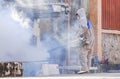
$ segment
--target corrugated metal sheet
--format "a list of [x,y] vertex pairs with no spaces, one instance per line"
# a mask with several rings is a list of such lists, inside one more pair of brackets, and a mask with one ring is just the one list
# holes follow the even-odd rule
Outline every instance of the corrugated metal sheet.
[[120,30],[120,0],[102,0],[102,27],[103,29],[114,30]]

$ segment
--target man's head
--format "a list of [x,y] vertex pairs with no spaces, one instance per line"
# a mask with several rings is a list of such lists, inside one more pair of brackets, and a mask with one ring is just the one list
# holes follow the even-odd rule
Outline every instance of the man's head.
[[78,19],[86,17],[85,11],[84,8],[81,8],[77,10],[76,15]]

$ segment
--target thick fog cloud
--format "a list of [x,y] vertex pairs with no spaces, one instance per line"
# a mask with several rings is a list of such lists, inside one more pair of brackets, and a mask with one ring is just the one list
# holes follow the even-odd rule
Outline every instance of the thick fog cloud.
[[[32,34],[31,30],[30,29],[26,29],[22,26],[24,26],[24,24],[22,25],[19,21],[15,21],[11,16],[11,10],[9,9],[2,9],[2,6],[0,9],[1,10],[0,13],[0,61],[27,61],[42,60],[46,59],[48,57],[48,53],[47,52],[42,46],[42,45],[39,47],[34,47],[30,45],[30,41]],[[28,21],[27,19],[26,22]]]

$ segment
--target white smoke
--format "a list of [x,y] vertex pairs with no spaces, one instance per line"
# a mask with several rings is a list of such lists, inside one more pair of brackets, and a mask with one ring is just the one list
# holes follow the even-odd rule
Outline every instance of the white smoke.
[[16,22],[20,23],[20,25],[24,28],[30,28],[29,22],[30,23],[31,22],[29,18],[26,18],[26,16],[24,12],[23,11],[19,12],[15,9],[13,9],[11,15],[11,16]]
[[54,31],[55,37],[66,49],[68,45],[71,47],[81,46],[79,45],[80,43],[80,41],[82,38],[81,39],[79,35],[81,34],[82,30],[79,26],[79,22],[77,20],[72,24],[69,26],[67,25],[69,24],[64,22],[66,21],[68,17],[64,15],[62,15],[56,19],[54,23],[58,23],[58,22],[61,24],[57,25],[56,25],[53,27]]
[[[57,29],[56,32],[57,33],[55,37],[57,39],[53,39],[54,36],[47,35],[48,39],[44,40],[40,46],[41,47],[34,47],[29,45],[30,43],[30,39],[32,35],[32,33],[29,26],[30,19],[26,18],[26,16],[22,10],[19,14],[15,11],[17,10],[12,9],[12,16],[11,14],[11,10],[6,10],[0,9],[1,10],[0,13],[0,61],[35,61],[43,60],[48,58],[49,56],[47,50],[49,50],[52,57],[57,59],[57,63],[60,64],[65,60],[66,53],[67,53],[68,37],[70,40],[74,39],[72,40],[77,39],[73,36],[75,36],[77,28],[75,27],[74,26],[72,27],[76,29],[74,31],[72,28],[73,32],[71,33],[69,33],[67,27],[67,22],[66,20],[64,21],[63,19],[66,19],[68,18],[64,16],[63,15],[56,19],[60,20],[58,22],[61,27],[59,28],[55,25],[54,30],[55,28]],[[32,76],[30,72],[32,72],[32,70],[36,71],[32,73],[34,73],[39,71],[39,69],[31,69],[33,68],[31,67],[36,68],[36,65],[30,63],[28,66],[25,64],[24,68],[27,68],[25,72],[24,73],[28,74]],[[32,2],[30,1],[35,1],[35,0],[16,0],[17,2],[21,4],[22,7],[26,7],[27,4],[25,3],[28,3],[29,8],[34,6]],[[56,0],[36,0],[35,4],[38,6],[40,5],[38,4],[43,2],[38,2],[37,1],[42,1],[45,3],[50,3]],[[44,9],[46,10],[44,6],[40,6],[42,7],[38,7],[40,9]],[[55,22],[54,22],[54,24],[58,24]],[[70,34],[70,37],[67,35]],[[23,3],[20,2],[22,1]],[[73,42],[72,44],[74,44]],[[44,2],[45,1],[47,2]],[[60,22],[61,21],[63,22]],[[43,44],[45,45],[42,45]]]
[[[21,21],[21,19],[20,17],[19,16],[15,16],[16,18],[15,17],[14,19],[18,18],[20,18],[20,19],[17,19],[17,21],[13,20],[13,19],[11,16],[11,10],[9,9],[5,9],[5,10],[1,8],[0,15],[0,61],[34,61],[45,60],[49,56],[46,50],[42,46],[42,44],[40,47],[36,47],[30,46],[30,39],[32,35],[32,31],[31,33],[30,29],[26,29],[23,27],[21,26],[25,26],[26,23],[27,25],[29,21],[29,19],[26,20],[23,18],[24,21]],[[25,24],[23,23],[25,22]]]

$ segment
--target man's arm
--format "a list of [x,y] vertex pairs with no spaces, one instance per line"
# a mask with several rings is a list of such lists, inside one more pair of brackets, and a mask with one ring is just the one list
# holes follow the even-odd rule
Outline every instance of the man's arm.
[[88,31],[88,28],[86,27],[82,27],[84,31],[83,32],[80,36],[81,37],[87,36],[86,35]]

